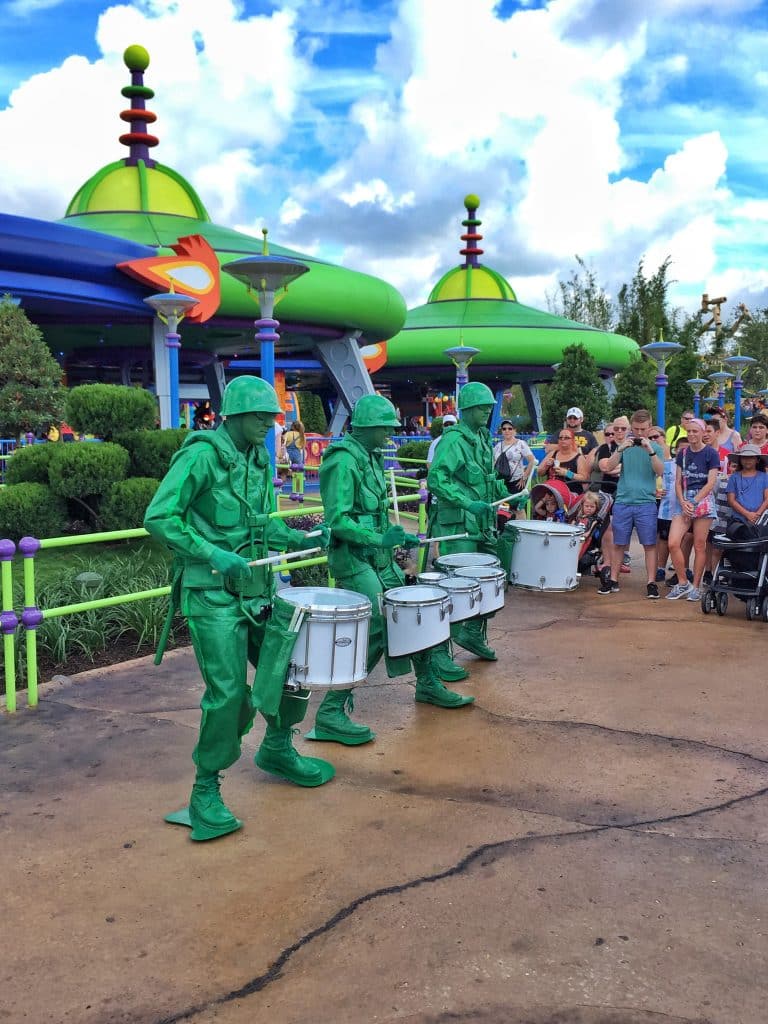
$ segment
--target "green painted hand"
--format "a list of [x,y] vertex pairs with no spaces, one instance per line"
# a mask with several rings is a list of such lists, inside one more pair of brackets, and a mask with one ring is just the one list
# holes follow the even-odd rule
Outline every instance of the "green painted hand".
[[401,525],[391,525],[382,536],[381,546],[384,548],[393,548],[407,545],[410,539],[408,534]]
[[232,579],[250,579],[252,575],[252,570],[247,560],[236,553],[216,548],[209,559],[211,566],[220,573]]
[[468,509],[470,513],[478,518],[486,517],[491,510],[491,505],[487,502],[479,500],[475,500],[469,504]]

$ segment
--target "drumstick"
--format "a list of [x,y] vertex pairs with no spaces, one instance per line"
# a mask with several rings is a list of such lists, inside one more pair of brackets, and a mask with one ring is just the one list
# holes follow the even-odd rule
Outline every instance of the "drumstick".
[[[322,550],[319,546],[311,549],[307,549],[290,553],[282,553],[269,557],[251,561],[247,563],[250,567],[269,565],[277,563],[284,560],[302,558],[318,553]],[[213,569],[211,574],[219,574],[218,570]]]
[[497,500],[497,501],[490,503],[491,508],[496,507],[509,501],[513,496],[509,494],[508,496]]
[[431,537],[421,539],[417,542],[421,545],[425,545],[447,541],[465,539],[469,537],[467,532],[459,534],[442,536],[438,537]]
[[394,467],[389,470],[392,497],[395,520],[396,525],[400,525],[400,516],[398,502],[398,497],[396,488]]

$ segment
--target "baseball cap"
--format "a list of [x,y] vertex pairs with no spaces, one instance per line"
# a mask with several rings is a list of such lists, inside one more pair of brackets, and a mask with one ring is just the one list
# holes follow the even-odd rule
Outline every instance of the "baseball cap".
[[455,415],[451,414],[446,414],[442,420],[443,426],[448,425],[452,425],[457,423],[457,419]]
[[572,407],[568,409],[566,414],[566,418],[571,417],[576,417],[582,419],[585,417],[581,409],[577,407]]

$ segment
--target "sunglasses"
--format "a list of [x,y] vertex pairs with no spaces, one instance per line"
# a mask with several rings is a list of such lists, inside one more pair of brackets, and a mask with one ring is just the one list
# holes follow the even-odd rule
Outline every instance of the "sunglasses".
[[610,431],[612,432],[605,431],[604,434],[605,437],[611,437],[615,436],[614,432]]
[[510,431],[514,430],[514,428],[509,426],[504,426],[500,428],[502,432],[506,431]]
[[649,434],[648,437],[651,440],[659,440],[661,439],[661,435],[657,434]]
[[614,427],[615,431],[627,431],[629,428],[625,426],[621,426],[617,427]]

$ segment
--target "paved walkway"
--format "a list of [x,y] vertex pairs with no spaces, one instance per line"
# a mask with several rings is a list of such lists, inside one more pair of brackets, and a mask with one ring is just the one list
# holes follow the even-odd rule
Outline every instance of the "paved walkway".
[[242,831],[215,842],[193,845],[184,829],[163,824],[162,815],[187,801],[199,695],[197,670],[188,650],[170,653],[160,670],[145,659],[44,686],[40,710],[0,716],[0,847],[3,871],[0,1018],[14,1024],[211,1024],[366,1024],[370,1022],[524,1024],[765,1024],[768,1004],[768,690],[764,665],[768,625],[747,622],[737,601],[724,619],[703,616],[696,604],[646,601],[637,568],[619,595],[599,598],[591,582],[570,596],[512,592],[491,631],[500,662],[471,664],[475,707],[447,712],[413,703],[413,678],[390,683],[378,672],[358,697],[358,714],[378,728],[377,742],[359,749],[322,745],[339,770],[335,781],[319,790],[302,790],[263,775],[251,761],[262,727],[248,736],[243,758],[224,780],[227,800],[246,823]]

